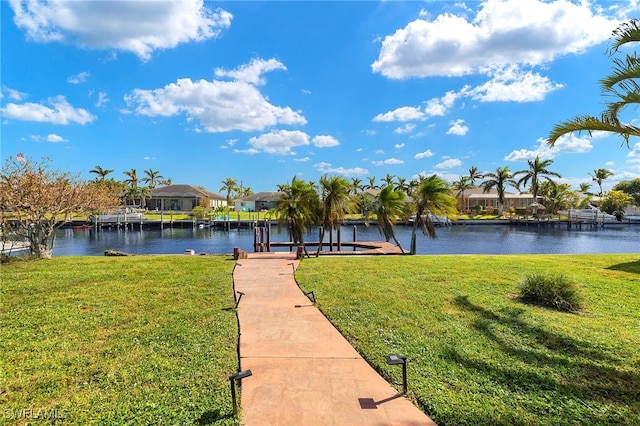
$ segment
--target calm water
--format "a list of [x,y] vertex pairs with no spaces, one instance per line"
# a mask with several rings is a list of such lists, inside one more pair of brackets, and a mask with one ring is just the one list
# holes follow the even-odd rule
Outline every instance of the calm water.
[[[430,240],[419,233],[417,248],[418,254],[523,254],[527,253],[550,254],[606,253],[640,253],[640,225],[608,225],[604,228],[575,230],[529,226],[489,225],[469,225],[438,228],[438,239]],[[125,230],[106,229],[97,231],[92,229],[74,230],[70,229],[60,230],[57,235],[54,251],[55,256],[74,255],[104,255],[105,250],[112,249],[134,254],[182,254],[187,248],[199,253],[231,254],[235,246],[247,251],[253,251],[253,232],[248,230],[233,230],[228,232],[209,229],[187,228],[164,229]],[[383,239],[375,226],[357,226],[358,241],[379,241]],[[411,228],[399,225],[396,229],[397,236],[404,249],[409,249]],[[343,241],[353,241],[353,226],[343,227],[342,235]],[[272,241],[287,241],[285,232],[278,234],[275,225],[272,229]],[[310,241],[317,240],[317,232],[306,237]]]

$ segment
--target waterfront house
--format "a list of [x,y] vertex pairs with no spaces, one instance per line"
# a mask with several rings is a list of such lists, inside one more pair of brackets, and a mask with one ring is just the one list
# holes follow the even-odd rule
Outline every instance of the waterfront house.
[[[482,210],[493,209],[498,209],[498,194],[496,190],[492,189],[488,192],[485,193],[481,187],[464,190],[464,198],[465,210],[470,212],[475,210],[476,206],[480,206]],[[505,191],[503,209],[508,212],[510,208],[521,209],[526,209],[535,202],[532,194],[527,193],[517,194]]]
[[169,211],[190,211],[197,206],[201,205],[201,200],[207,200],[208,206],[204,206],[213,210],[221,206],[227,206],[226,197],[200,188],[189,185],[171,185],[156,188],[151,191],[151,196],[147,203],[148,210]]
[[283,192],[260,192],[236,200],[234,206],[234,210],[238,212],[244,211],[245,212],[256,212],[265,210],[269,210],[276,207]]

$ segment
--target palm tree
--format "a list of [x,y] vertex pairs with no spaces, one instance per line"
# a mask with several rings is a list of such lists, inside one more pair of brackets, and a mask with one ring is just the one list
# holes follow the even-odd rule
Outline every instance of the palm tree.
[[485,182],[484,180],[481,185],[485,193],[489,192],[493,188],[495,188],[498,194],[498,212],[500,216],[502,215],[505,198],[506,185],[516,186],[517,185],[513,178],[508,166],[506,167],[498,167],[495,173],[484,173]]
[[397,191],[401,191],[405,193],[406,194],[408,194],[410,190],[410,182],[406,180],[407,179],[401,177],[397,177],[396,179],[395,188],[393,188]]
[[374,177],[367,177],[368,182],[369,183],[364,186],[364,189],[380,189],[380,186],[375,183],[376,181],[375,175]]
[[598,184],[599,188],[599,192],[598,196],[602,197],[603,193],[602,185],[603,181],[610,177],[614,175],[614,173],[610,170],[602,168],[598,169],[596,169],[593,174],[589,174],[592,178],[592,180],[596,182]]
[[222,181],[222,187],[218,190],[222,192],[226,191],[226,196],[227,208],[229,208],[231,204],[230,202],[231,200],[231,194],[236,191],[238,190],[238,185],[236,180],[231,177],[229,177]]
[[351,183],[351,193],[354,195],[358,195],[363,189],[362,180],[358,178],[352,178]]
[[579,184],[579,191],[587,194],[592,185],[590,183],[584,182]]
[[533,198],[534,203],[538,201],[538,194],[540,186],[540,179],[542,178],[550,182],[553,180],[549,176],[559,177],[560,179],[561,175],[546,168],[554,162],[551,159],[541,160],[537,155],[533,161],[528,160],[529,169],[517,171],[513,175],[514,178],[519,175],[523,175],[520,179],[516,181],[516,187],[525,186],[529,183],[530,188]]
[[341,176],[329,176],[325,174],[320,178],[321,196],[321,223],[319,243],[317,253],[318,256],[322,248],[325,230],[329,228],[329,250],[333,251],[333,231],[337,230],[338,245],[337,249],[340,250],[340,225],[344,222],[347,213],[353,213],[356,209],[356,204],[353,197],[350,194],[352,186],[349,180]]
[[394,181],[395,177],[395,176],[388,174],[387,173],[385,177],[381,179],[386,185],[392,185]]
[[476,182],[475,184],[476,179],[482,179],[484,178],[483,174],[479,172],[478,168],[474,166],[473,166],[469,169],[469,173],[468,177],[472,185],[472,187],[476,187]]
[[105,180],[106,176],[113,172],[115,170],[109,169],[104,169],[98,165],[96,165],[94,169],[90,170],[89,173],[92,173],[97,175],[96,180],[96,182],[102,182]]
[[160,180],[165,178],[160,174],[160,172],[159,171],[155,171],[150,168],[151,169],[144,170],[146,177],[142,179],[142,182],[146,183],[149,188],[149,189],[153,190],[158,184]]
[[131,170],[123,172],[123,174],[127,176],[129,178],[124,180],[125,183],[129,186],[135,188],[137,188],[139,183],[139,179],[137,175],[137,170],[133,168]]
[[458,181],[454,182],[451,187],[455,192],[455,196],[460,199],[461,211],[465,210],[465,201],[464,194],[466,190],[474,187],[475,186],[469,176],[460,176]]
[[587,115],[580,116],[556,125],[552,130],[547,141],[552,147],[558,139],[565,134],[576,132],[586,132],[590,135],[595,131],[602,131],[621,135],[628,148],[630,136],[640,136],[640,128],[620,121],[620,114],[629,106],[633,107],[640,104],[640,86],[636,81],[640,76],[640,60],[635,53],[626,54],[624,58],[613,57],[624,45],[640,41],[640,20],[634,18],[618,27],[612,34],[613,38],[608,53],[612,58],[613,69],[611,74],[599,81],[603,94],[617,98],[615,101],[606,101],[604,110],[600,118]]
[[312,225],[316,225],[318,221],[318,213],[320,206],[320,202],[318,194],[313,186],[306,182],[298,179],[294,177],[290,184],[286,184],[278,185],[282,194],[275,210],[278,217],[278,226],[280,227],[286,224],[290,238],[293,244],[299,245],[303,247],[306,254],[306,248],[304,245],[304,235]]
[[404,254],[402,246],[395,236],[394,226],[397,219],[406,216],[407,204],[405,200],[406,196],[404,192],[395,190],[390,184],[381,190],[373,204],[372,209],[368,211],[365,217],[365,224],[368,225],[371,218],[375,216],[379,230],[387,242],[392,238],[395,243]]
[[424,235],[432,239],[436,237],[435,226],[431,216],[445,216],[449,218],[455,217],[457,213],[457,199],[451,195],[451,190],[447,182],[435,175],[430,176],[430,177],[423,179],[413,195],[416,216],[413,225],[410,250],[411,254],[416,254],[416,236],[418,227],[421,229]]

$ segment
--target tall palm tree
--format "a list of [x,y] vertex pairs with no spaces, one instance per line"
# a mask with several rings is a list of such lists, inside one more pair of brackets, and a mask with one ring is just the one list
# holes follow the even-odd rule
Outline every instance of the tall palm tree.
[[358,178],[352,178],[351,183],[351,193],[354,195],[358,195],[364,188],[362,182],[362,180]]
[[485,173],[484,177],[485,179],[482,183],[483,191],[486,193],[495,188],[498,194],[498,212],[500,216],[502,215],[505,198],[506,186],[509,185],[516,187],[516,183],[513,178],[508,166],[506,167],[501,167],[497,168],[495,173]]
[[329,237],[330,251],[333,251],[333,233],[335,229],[338,234],[338,252],[340,249],[340,225],[345,222],[346,214],[356,211],[356,203],[350,193],[352,186],[350,181],[341,176],[329,176],[325,174],[320,178],[321,198],[321,223],[319,243],[317,253],[318,256],[322,248],[325,230],[329,229]]
[[303,247],[306,254],[306,248],[304,245],[304,234],[308,231],[309,227],[318,223],[318,213],[320,206],[320,200],[317,192],[313,186],[306,182],[298,179],[294,177],[290,184],[286,184],[278,185],[282,193],[275,210],[278,217],[278,223],[279,227],[286,225],[292,243]]
[[394,181],[395,178],[396,177],[387,173],[385,177],[380,180],[386,185],[392,185]]
[[405,192],[403,193],[408,194],[410,190],[410,182],[406,179],[401,177],[397,177],[395,183],[395,190]]
[[405,200],[406,196],[404,192],[395,190],[390,184],[381,190],[373,204],[372,209],[368,211],[365,217],[365,224],[368,225],[372,217],[376,217],[377,226],[387,242],[392,238],[395,243],[404,254],[403,249],[395,234],[394,227],[395,223],[398,219],[406,217],[407,204]]
[[162,175],[161,176],[159,171],[155,171],[150,168],[151,169],[144,170],[146,177],[142,178],[142,182],[146,183],[149,188],[149,189],[153,190],[164,177]]
[[110,169],[104,169],[98,165],[96,165],[93,169],[88,172],[92,173],[97,175],[96,180],[98,182],[103,182],[105,179],[107,175],[111,174],[114,170]]
[[476,180],[483,179],[484,177],[477,167],[473,166],[469,169],[469,173],[468,177],[473,187],[477,186],[476,185]]
[[621,25],[613,32],[611,44],[608,53],[613,63],[612,73],[599,81],[603,94],[617,99],[613,101],[606,101],[604,110],[600,118],[587,115],[579,116],[554,126],[547,141],[552,147],[559,138],[565,134],[576,132],[586,132],[591,135],[595,131],[602,131],[621,135],[628,148],[630,136],[640,136],[640,128],[628,123],[620,122],[620,114],[628,107],[634,107],[640,104],[640,85],[636,82],[640,75],[640,58],[636,56],[635,52],[627,54],[623,57],[614,57],[624,45],[640,41],[640,20],[633,19]]
[[547,181],[552,181],[551,176],[560,178],[561,175],[548,169],[548,167],[554,162],[551,159],[543,160],[541,160],[537,155],[534,160],[528,160],[528,169],[518,171],[513,174],[514,178],[519,175],[523,176],[515,182],[517,187],[526,186],[528,182],[533,198],[534,202],[538,202],[538,194],[540,186],[540,180],[543,179]]
[[599,187],[599,191],[598,196],[602,197],[603,193],[602,184],[604,180],[614,175],[614,173],[610,170],[602,168],[601,168],[594,170],[593,174],[588,174],[593,178],[591,179],[597,183]]
[[455,196],[460,199],[460,211],[465,211],[465,201],[464,194],[466,190],[474,187],[475,186],[469,176],[460,176],[458,180],[452,183],[451,188],[454,192]]
[[457,199],[451,195],[451,190],[447,182],[433,174],[432,176],[423,179],[416,190],[413,194],[415,217],[412,232],[410,254],[416,254],[416,243],[417,229],[420,228],[424,235],[432,239],[436,237],[435,225],[431,216],[445,216],[448,218],[455,218],[457,211]]
[[222,187],[218,190],[221,192],[226,192],[226,196],[227,208],[230,208],[231,194],[236,191],[238,190],[238,185],[236,180],[231,177],[229,177],[222,181]]
[[131,187],[136,188],[138,187],[140,181],[137,175],[137,171],[134,167],[130,170],[122,173],[128,177],[129,178],[124,180],[124,181],[127,185]]

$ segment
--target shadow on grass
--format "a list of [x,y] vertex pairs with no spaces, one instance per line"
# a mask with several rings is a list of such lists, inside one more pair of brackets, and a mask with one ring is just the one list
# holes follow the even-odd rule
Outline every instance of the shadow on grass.
[[607,269],[621,271],[631,273],[640,274],[640,260],[636,260],[638,261],[622,263],[610,266],[611,267],[605,268]]
[[233,414],[228,414],[222,415],[219,410],[214,410],[212,411],[208,411],[203,413],[200,418],[195,423],[200,426],[204,426],[213,424],[218,421],[223,420],[235,418]]
[[[621,365],[621,358],[595,343],[560,334],[529,323],[521,318],[524,310],[520,308],[512,308],[496,313],[471,302],[467,296],[457,296],[453,302],[458,308],[475,315],[471,325],[480,333],[497,344],[500,350],[521,363],[498,364],[478,359],[469,359],[455,348],[450,348],[447,355],[456,362],[468,368],[480,371],[492,380],[515,392],[556,392],[558,396],[590,400],[607,405],[637,405],[640,395],[640,372],[627,365]],[[546,374],[549,369],[560,374]]]

